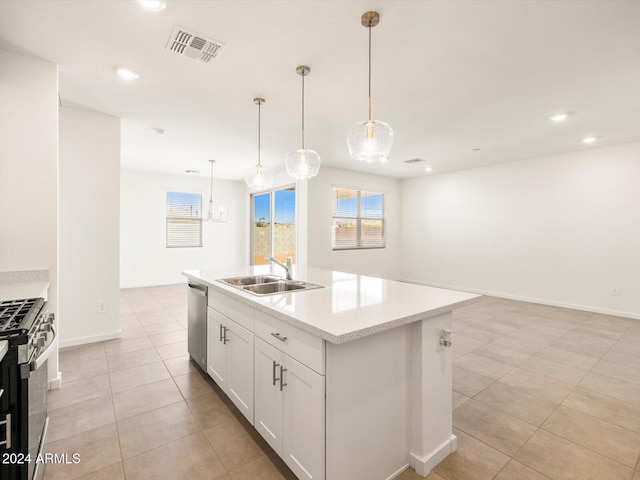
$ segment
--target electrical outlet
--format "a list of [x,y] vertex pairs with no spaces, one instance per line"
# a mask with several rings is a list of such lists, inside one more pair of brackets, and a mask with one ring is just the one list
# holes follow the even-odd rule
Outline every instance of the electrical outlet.
[[102,314],[106,313],[106,306],[105,302],[100,301],[98,302],[97,303],[97,312],[98,314]]
[[620,287],[616,285],[614,285],[613,287],[612,285],[611,294],[613,296],[619,296],[621,293]]

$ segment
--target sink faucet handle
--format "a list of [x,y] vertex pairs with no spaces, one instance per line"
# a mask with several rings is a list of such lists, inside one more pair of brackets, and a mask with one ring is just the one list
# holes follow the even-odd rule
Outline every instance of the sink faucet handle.
[[286,263],[287,267],[291,267],[292,265],[292,257],[286,257]]

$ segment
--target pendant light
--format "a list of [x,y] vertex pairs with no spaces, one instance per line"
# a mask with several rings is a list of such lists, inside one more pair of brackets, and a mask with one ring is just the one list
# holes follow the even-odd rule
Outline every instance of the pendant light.
[[372,104],[371,97],[371,28],[378,25],[380,17],[378,12],[371,11],[363,14],[361,18],[361,22],[363,26],[369,29],[369,75],[368,120],[364,122],[360,122],[354,125],[349,131],[347,138],[348,147],[352,158],[359,160],[368,162],[379,161],[385,162],[391,150],[393,141],[394,133],[390,126],[386,122],[372,120],[371,109]]
[[287,154],[285,159],[285,163],[288,174],[297,180],[310,178],[317,175],[320,167],[321,161],[319,154],[312,150],[305,148],[304,125],[304,77],[310,73],[310,68],[307,66],[297,66],[296,73],[302,77],[302,120],[301,149],[296,150]]
[[264,98],[254,98],[254,102],[258,107],[258,148],[257,165],[254,167],[250,167],[246,172],[245,177],[245,181],[250,189],[255,190],[262,190],[270,187],[273,182],[273,171],[270,167],[262,165],[260,156],[261,112],[261,105],[265,103]]
[[212,222],[227,222],[228,218],[228,209],[221,206],[214,207],[213,198],[213,172],[215,160],[211,159],[209,160],[211,167],[211,174],[210,195],[208,208],[208,212],[206,220]]

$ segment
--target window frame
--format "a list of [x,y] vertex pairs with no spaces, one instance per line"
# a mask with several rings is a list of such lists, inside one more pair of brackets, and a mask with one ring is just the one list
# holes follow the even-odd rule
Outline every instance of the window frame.
[[[382,249],[386,248],[386,192],[359,187],[350,187],[333,184],[331,190],[332,200],[332,228],[331,237],[332,251],[355,250],[359,250]],[[334,231],[336,220],[340,220],[355,221],[356,225],[356,246],[342,247],[336,247]],[[335,215],[336,209],[335,202],[336,198],[335,189],[350,190],[356,192],[356,217],[343,217]],[[378,246],[362,246],[362,220],[380,221],[382,232],[382,245]],[[366,192],[374,194],[380,194],[382,197],[382,207],[381,218],[367,217],[361,216],[361,196],[362,192]]]
[[[202,192],[190,190],[165,188],[164,193],[164,212],[165,234],[165,248],[169,249],[182,248],[203,248],[203,229],[202,206],[202,199],[203,197]],[[199,231],[199,245],[169,245],[169,227],[170,219],[183,219],[188,217],[170,217],[168,214],[168,197],[169,193],[180,194],[198,195],[200,198],[200,202],[199,217],[193,219],[198,221]]]
[[[283,190],[293,190],[295,193],[295,210],[294,214],[296,231],[298,227],[298,187],[297,183],[274,186],[267,189],[253,192],[250,193],[250,220],[249,224],[250,238],[249,265],[253,266],[257,264],[254,263],[255,249],[255,234],[254,230],[255,222],[255,204],[254,197],[265,194],[270,194],[270,222],[271,227],[270,242],[271,256],[275,256],[274,250],[275,246],[275,192]],[[294,264],[296,263],[298,255],[298,237],[296,232],[295,242],[295,257]]]

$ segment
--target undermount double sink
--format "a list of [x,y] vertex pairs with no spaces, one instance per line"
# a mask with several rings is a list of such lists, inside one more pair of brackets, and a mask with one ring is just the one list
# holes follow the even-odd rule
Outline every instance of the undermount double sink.
[[261,296],[292,292],[302,291],[319,288],[323,286],[306,282],[294,280],[287,280],[281,277],[273,275],[258,275],[254,276],[250,276],[227,278],[217,280],[248,292],[257,296]]

